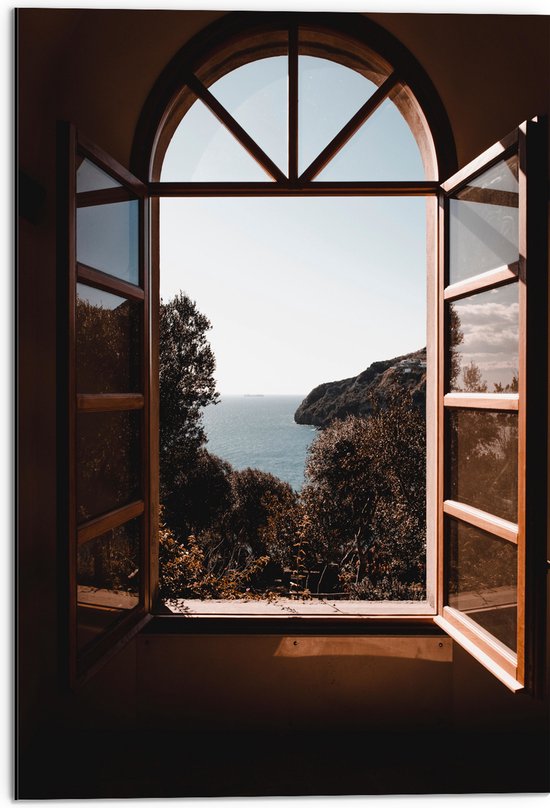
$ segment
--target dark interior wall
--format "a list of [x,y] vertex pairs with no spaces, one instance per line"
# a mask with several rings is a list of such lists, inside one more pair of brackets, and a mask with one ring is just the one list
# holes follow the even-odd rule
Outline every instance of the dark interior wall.
[[459,166],[464,165],[517,126],[522,121],[547,112],[549,107],[549,92],[548,77],[550,73],[549,18],[544,16],[443,14],[373,14],[369,16],[392,33],[413,53],[430,77],[445,106],[454,133]]
[[[269,697],[269,708],[263,712],[265,729],[289,729],[289,714],[296,728],[318,727],[318,701],[325,696],[323,724],[342,730],[342,715],[348,716],[350,730],[373,715],[369,699],[383,700],[391,725],[413,726],[428,691],[433,695],[432,708],[424,710],[424,728],[454,727],[459,731],[504,729],[520,732],[546,731],[546,705],[513,695],[456,646],[451,659],[436,661],[375,654],[351,638],[339,650],[284,662],[273,653],[278,644],[264,638],[164,637],[152,642],[139,636],[76,696],[68,696],[60,690],[58,672],[55,481],[56,461],[55,268],[55,130],[57,119],[71,120],[90,138],[124,164],[129,163],[134,131],[145,99],[163,66],[192,35],[222,15],[217,12],[170,12],[28,9],[19,11],[19,158],[21,168],[45,190],[45,202],[34,224],[20,219],[19,273],[20,473],[20,727],[22,744],[30,743],[41,727],[77,728],[162,729],[162,721],[171,726],[171,706],[191,731],[200,730],[202,702],[208,705],[209,726],[248,728],[247,717],[254,708],[251,687],[258,700]],[[370,14],[408,47],[433,79],[453,127],[460,166],[526,118],[548,112],[549,17]],[[206,674],[216,664],[225,684],[210,701],[216,678]],[[173,681],[177,671],[195,695],[192,703]],[[409,681],[409,700],[402,701],[404,680]],[[271,682],[268,696],[258,681]],[[172,702],[162,703],[163,693],[171,693]],[[316,687],[307,686],[313,674]]]

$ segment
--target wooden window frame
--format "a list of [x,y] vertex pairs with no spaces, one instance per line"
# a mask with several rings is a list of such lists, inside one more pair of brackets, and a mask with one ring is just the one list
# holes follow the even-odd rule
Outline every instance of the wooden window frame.
[[[437,296],[436,277],[437,199],[439,191],[438,167],[449,151],[450,130],[434,97],[426,105],[431,114],[429,127],[426,118],[427,113],[404,78],[409,72],[414,79],[418,71],[397,47],[382,56],[357,39],[354,25],[329,32],[325,20],[315,26],[309,14],[304,25],[294,16],[277,16],[270,26],[265,23],[232,39],[230,51],[222,41],[206,48],[199,58],[188,57],[187,49],[177,55],[153,92],[153,97],[168,99],[163,109],[157,109],[156,126],[150,134],[146,161],[152,205],[152,296],[158,299],[159,277],[159,202],[160,198],[229,197],[318,197],[377,196],[424,197],[427,201],[427,294],[429,298],[427,329],[428,351],[435,351],[436,322],[434,302]],[[208,90],[203,81],[211,84],[226,73],[263,56],[284,54],[287,58],[289,83],[288,104],[289,176],[285,176],[269,159]],[[305,170],[298,174],[298,57],[301,53],[325,57],[366,74],[371,70],[383,70],[383,77],[377,90],[350,119]],[[407,109],[401,109],[417,142],[425,169],[435,179],[411,181],[377,181],[327,182],[314,179],[386,99],[394,100],[397,92],[407,98]],[[162,162],[173,132],[196,99],[200,100],[273,180],[265,182],[177,182],[159,181]],[[306,607],[299,609],[300,619],[334,621],[372,617],[422,622],[436,614],[436,600],[432,585],[436,578],[435,539],[436,473],[427,473],[428,502],[427,511],[427,599],[417,604],[401,604],[397,601],[369,605],[359,602],[352,612],[342,615],[326,613],[323,617],[311,615]],[[428,453],[435,458],[435,441],[437,436],[435,375],[431,372],[428,379],[427,418]],[[238,620],[269,618],[270,614],[257,604],[247,604]],[[206,608],[193,619],[211,619],[212,615]],[[221,610],[231,620],[235,609]],[[435,353],[427,365],[435,367]],[[153,342],[158,345],[158,332],[154,332]],[[439,143],[433,133],[440,130]],[[430,84],[426,78],[418,84]],[[280,616],[288,621],[288,613]]]
[[[65,224],[58,236],[63,239],[59,249],[58,298],[64,301],[68,315],[66,326],[58,334],[58,375],[60,398],[58,425],[61,429],[60,473],[65,483],[66,494],[60,497],[59,508],[66,528],[63,538],[66,568],[66,602],[62,607],[67,628],[63,652],[67,654],[64,666],[71,687],[79,686],[123,644],[151,619],[149,564],[151,506],[150,477],[150,364],[151,352],[149,318],[149,197],[147,187],[110,156],[90,142],[70,124],[62,123],[58,130],[58,166],[60,177],[60,199],[67,212]],[[142,307],[140,380],[142,393],[78,393],[76,377],[76,289],[78,283],[139,302]],[[76,459],[77,415],[82,412],[132,412],[140,412],[141,498],[96,516],[81,524],[77,523]],[[78,627],[77,558],[78,547],[136,518],[141,519],[139,568],[140,572],[139,603],[79,652],[77,636]],[[134,284],[78,262],[76,246],[76,213],[84,196],[83,206],[138,199],[139,245],[138,271],[140,283]],[[79,195],[76,190],[76,173],[81,159],[88,159],[123,186]]]
[[[546,122],[535,120],[525,122],[442,184],[440,199],[439,377],[438,498],[440,504],[438,522],[438,614],[434,621],[512,691],[525,689],[538,695],[543,693],[544,654],[545,642],[547,483],[547,400],[546,381],[548,328],[546,304],[548,292],[547,279],[545,169]],[[518,362],[518,393],[447,393],[445,389],[446,338],[444,305],[454,300],[499,287],[505,284],[517,284],[519,307]],[[516,412],[518,421],[518,520],[514,523],[478,509],[446,498],[445,461],[446,448],[445,413],[453,408],[498,412]],[[448,200],[477,176],[514,154],[518,156],[519,261],[446,286],[449,249]],[[463,613],[448,605],[446,590],[446,517],[452,517],[517,546],[517,652],[512,651]]]
[[[546,456],[546,393],[535,396],[535,371],[546,358],[546,197],[544,191],[544,137],[540,122],[537,129],[528,123],[455,175],[452,182],[465,181],[492,160],[497,163],[504,152],[519,143],[523,169],[530,164],[529,180],[521,192],[529,210],[530,229],[524,214],[520,221],[520,261],[446,288],[442,277],[446,254],[444,231],[444,199],[450,184],[439,181],[457,169],[451,126],[428,77],[405,49],[377,25],[356,15],[231,14],[200,34],[175,56],[152,90],[137,127],[131,162],[135,175],[149,178],[137,188],[133,176],[82,138],[77,139],[84,153],[150,202],[142,205],[142,226],[151,233],[147,252],[151,260],[150,285],[135,297],[149,302],[144,350],[148,358],[143,405],[148,427],[144,434],[148,483],[143,504],[136,502],[98,518],[110,527],[142,512],[150,537],[158,536],[158,429],[149,427],[158,425],[159,203],[161,197],[366,196],[423,196],[434,201],[427,206],[428,254],[428,346],[437,353],[427,365],[435,393],[427,402],[427,419],[431,417],[436,440],[428,449],[428,480],[436,509],[435,535],[431,538],[436,551],[433,573],[436,584],[436,604],[429,614],[364,614],[344,617],[294,616],[207,617],[155,616],[153,630],[172,633],[221,630],[238,633],[257,633],[260,626],[283,627],[286,634],[298,631],[386,633],[444,630],[512,690],[524,688],[536,693],[543,667],[545,554],[546,474],[534,473]],[[497,408],[492,394],[445,394],[443,386],[444,302],[525,278],[526,255],[540,270],[530,281],[529,316],[524,318],[522,336],[530,347],[525,353],[520,394],[499,395]],[[527,482],[520,493],[526,506],[516,525],[444,499],[443,425],[445,408],[468,407],[517,411],[524,435],[520,451],[527,464]],[[523,643],[518,659],[461,616],[450,613],[444,602],[445,581],[443,523],[447,513],[517,543],[523,566],[522,590],[528,592],[522,617]],[[381,87],[300,176],[297,161],[298,27],[306,27],[312,52],[320,54],[332,35],[340,63],[352,66],[368,49],[364,42],[375,41],[393,69]],[[411,182],[316,182],[312,180],[402,79],[407,79],[413,130],[425,159],[439,168],[434,180]],[[264,53],[270,34],[285,30],[289,65],[289,176],[285,176],[207,90],[218,77]],[[159,182],[160,166],[170,138],[194,99],[199,97],[275,181],[254,183],[215,183]],[[67,393],[59,409],[59,425],[69,424],[62,447],[62,466],[66,471],[74,461],[71,445],[77,401],[74,392],[74,355],[61,356],[60,388]],[[149,618],[158,593],[158,553],[152,540],[144,543],[144,569],[149,571],[142,619],[130,628],[133,635]],[[68,333],[60,326],[60,346],[74,341],[74,300],[61,270],[58,294],[70,312]],[[129,637],[121,622],[89,662],[91,666],[113,651]],[[80,278],[110,292],[117,289],[93,268],[79,267]],[[58,236],[74,255],[74,211],[67,230],[61,223]],[[70,477],[60,497],[60,511],[65,517],[75,496]],[[75,523],[70,520],[65,539],[67,556],[74,570]],[[76,148],[76,133],[70,127],[60,141],[62,158]],[[74,193],[74,161],[62,181],[66,202]],[[80,396],[80,407],[109,406],[96,397]],[[60,602],[66,605],[67,594],[74,591],[74,573],[69,574],[69,586],[61,590]],[[87,661],[83,674],[72,664],[72,679],[84,678],[91,669]],[[243,56],[237,45],[243,36],[253,43]],[[76,658],[73,629],[69,630],[69,658]],[[137,398],[126,396],[120,407],[141,406]],[[529,420],[518,403],[529,396]],[[526,532],[539,534],[536,542],[525,542]],[[132,292],[122,280],[117,290],[125,295]],[[280,52],[281,42],[273,41],[272,56]],[[92,533],[100,526],[89,523],[85,528]],[[69,624],[74,627],[74,614],[69,610]]]

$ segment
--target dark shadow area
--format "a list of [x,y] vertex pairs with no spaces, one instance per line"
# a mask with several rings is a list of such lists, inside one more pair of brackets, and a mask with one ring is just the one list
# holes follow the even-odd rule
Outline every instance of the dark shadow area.
[[327,732],[261,733],[241,733],[117,732],[112,730],[70,733],[51,729],[34,743],[20,770],[20,799],[54,798],[195,797],[326,795],[543,792],[549,790],[549,746],[547,734],[467,733],[346,733],[327,728]]

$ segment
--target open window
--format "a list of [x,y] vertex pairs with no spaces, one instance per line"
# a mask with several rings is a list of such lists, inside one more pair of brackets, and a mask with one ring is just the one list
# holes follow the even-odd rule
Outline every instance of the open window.
[[440,424],[440,479],[442,498],[439,532],[440,572],[437,623],[512,689],[535,688],[536,657],[544,646],[546,491],[546,299],[545,226],[540,216],[545,204],[539,178],[545,176],[540,122],[528,121],[443,184],[441,197]]
[[[380,57],[348,34],[292,24],[221,41],[203,57],[184,55],[158,95],[163,101],[147,137],[148,183],[139,182],[113,160],[69,130],[65,153],[70,155],[67,183],[69,217],[67,371],[66,519],[69,572],[69,648],[74,680],[137,629],[151,612],[156,580],[158,497],[158,200],[177,197],[426,197],[428,239],[427,434],[427,522],[428,574],[432,597],[421,605],[376,610],[363,603],[353,620],[382,618],[421,624],[436,622],[512,689],[534,688],[543,628],[546,449],[546,367],[546,276],[541,158],[541,123],[530,122],[440,186],[451,165],[440,117],[426,101],[418,74],[410,85],[404,78],[407,64]],[[325,60],[355,74],[366,96],[353,108],[342,108],[340,120],[315,129],[305,148],[300,148],[300,129],[309,126],[299,111],[300,75],[315,98],[315,61]],[[362,138],[376,137],[376,122],[384,112],[408,126],[423,175],[394,174],[399,157],[388,153],[373,161]],[[279,105],[283,122],[249,114],[231,77],[262,59],[274,75],[274,103]],[[197,150],[192,124],[225,140],[231,159],[219,164],[220,151],[213,146],[214,175]],[[184,139],[184,161],[160,176],[165,156],[173,137]],[[266,134],[277,125],[287,149],[275,149]],[[288,94],[281,99],[276,89],[288,80]],[[358,177],[349,167],[357,165],[358,153],[363,161]]]
[[[219,447],[222,461],[238,464],[228,474],[213,456],[219,453],[211,433],[193,472],[175,485],[166,447],[173,453],[176,440],[165,426],[176,392],[165,385],[164,332],[161,328],[160,480],[165,521],[171,535],[161,541],[161,590],[175,614],[259,616],[293,614],[348,619],[359,615],[418,616],[435,614],[435,476],[426,472],[426,445],[433,456],[436,437],[435,408],[425,403],[435,398],[435,345],[432,313],[426,318],[426,297],[435,300],[435,268],[426,248],[427,221],[436,222],[438,151],[414,91],[405,79],[405,68],[365,47],[358,49],[351,36],[293,25],[241,38],[229,55],[224,49],[187,71],[185,85],[177,87],[157,133],[151,161],[151,192],[160,198],[160,287],[164,308],[182,292],[211,320],[221,404],[203,413],[206,424],[237,406],[228,391],[238,389],[243,408],[232,429],[250,418],[248,431],[257,429],[251,391],[264,397],[265,429],[269,431],[268,394],[301,393],[282,415],[297,433],[294,415],[309,391],[326,381],[357,375],[380,377],[353,406],[348,401],[341,412],[362,414],[364,405],[382,410],[366,436],[362,417],[339,431],[333,415],[334,447],[321,448],[321,433],[313,440],[321,463],[308,463],[302,492],[282,488],[295,481],[281,463],[270,465],[257,450],[244,459]],[[214,484],[199,487],[206,461],[230,489],[227,517],[182,511],[190,488],[198,501],[206,499]],[[395,438],[400,414],[389,406],[391,395],[410,402],[410,425]],[[384,444],[384,433],[394,453],[373,450],[375,439]],[[350,445],[350,463],[339,466],[339,453]],[[368,505],[360,499],[369,478],[372,489]],[[398,221],[402,238],[387,241]],[[256,369],[261,363],[270,370],[267,377]],[[240,358],[249,376],[234,367]],[[252,495],[258,500],[255,509],[246,507]],[[238,476],[250,466],[249,481]]]
[[150,533],[149,364],[150,360],[148,228],[148,204],[145,186],[118,163],[79,136],[71,125],[62,132],[67,166],[68,220],[66,264],[60,263],[60,285],[65,287],[68,312],[68,328],[61,360],[66,369],[65,436],[67,547],[69,599],[68,606],[68,641],[71,682],[80,681],[94,664],[149,618],[149,559]]

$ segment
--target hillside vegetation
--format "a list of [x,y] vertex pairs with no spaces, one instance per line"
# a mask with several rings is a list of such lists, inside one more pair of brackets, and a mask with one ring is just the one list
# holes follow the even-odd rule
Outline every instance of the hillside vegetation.
[[294,419],[298,424],[312,425],[323,428],[335,420],[342,420],[351,415],[362,417],[371,415],[375,406],[385,407],[391,398],[405,394],[419,411],[424,412],[425,407],[426,365],[426,348],[390,359],[375,362],[357,376],[341,380],[320,384],[312,390],[297,409]]

